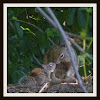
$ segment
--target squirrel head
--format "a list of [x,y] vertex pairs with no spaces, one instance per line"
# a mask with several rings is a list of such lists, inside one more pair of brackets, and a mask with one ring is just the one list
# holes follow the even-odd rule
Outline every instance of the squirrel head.
[[55,68],[56,68],[56,64],[52,62],[48,63],[50,64],[42,64],[43,69],[47,72],[54,72]]
[[53,62],[57,64],[58,64],[63,61],[65,60],[69,62],[70,61],[70,57],[66,46],[64,42],[59,42],[57,43],[50,48],[47,52],[44,58],[44,62],[46,63],[47,62]]

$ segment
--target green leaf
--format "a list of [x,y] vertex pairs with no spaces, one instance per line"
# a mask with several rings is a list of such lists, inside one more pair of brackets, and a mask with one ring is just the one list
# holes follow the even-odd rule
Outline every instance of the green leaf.
[[89,13],[92,13],[93,11],[93,7],[90,7],[85,10]]
[[19,37],[21,37],[22,38],[24,33],[23,32],[22,28],[21,28],[19,23],[16,21],[15,20],[15,24]]
[[93,38],[91,38],[90,43],[88,45],[87,49],[90,50],[88,49],[92,46],[93,40]]
[[25,30],[30,32],[31,33],[35,36],[36,36],[29,28],[25,28],[21,26],[22,30]]
[[75,16],[76,8],[69,8],[68,12],[67,21],[67,25],[70,26],[74,23]]
[[80,28],[84,29],[86,24],[86,19],[84,13],[80,10],[78,10],[77,13],[77,20]]
[[81,55],[78,56],[79,64],[82,65],[83,65],[83,63],[84,57]]
[[14,14],[12,10],[8,10],[8,14],[7,12],[8,16],[8,20],[12,19],[12,18]]
[[81,33],[80,31],[81,37],[81,39],[85,39],[86,35],[86,33],[85,29],[82,29]]
[[55,30],[51,28],[47,28],[49,29],[46,29],[47,36],[50,37],[50,36],[54,37],[54,32]]
[[45,33],[46,33],[48,37],[53,37],[58,34],[60,33],[55,29],[53,28],[49,28],[47,29],[46,29]]
[[11,18],[15,20],[18,18],[14,16]]
[[89,24],[90,28],[92,28],[92,24],[93,26],[92,21],[92,14],[89,19]]
[[17,36],[18,35],[15,35],[8,38],[8,40],[9,43],[14,43],[18,41],[19,40]]
[[22,76],[24,76],[22,72],[23,71],[15,70],[13,73],[13,83],[18,83],[18,82]]

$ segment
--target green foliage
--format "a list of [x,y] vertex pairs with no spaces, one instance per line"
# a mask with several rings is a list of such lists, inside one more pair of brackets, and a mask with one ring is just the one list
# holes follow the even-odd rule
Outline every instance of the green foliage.
[[68,12],[67,21],[67,25],[70,26],[74,23],[74,21],[76,10],[78,8],[69,8]]
[[[60,40],[62,40],[61,34],[48,23],[35,8],[8,8],[8,14],[7,12],[8,20],[8,83],[17,83],[22,76],[28,75],[29,71],[38,66],[35,61],[32,57],[33,54],[37,57],[40,62],[43,63],[43,57],[47,49],[52,45],[48,38],[50,38],[54,43]],[[81,35],[82,39],[84,39],[88,36],[89,37],[92,37],[92,11],[93,11],[92,8],[51,8],[58,19],[60,23],[66,32],[67,31],[75,32],[79,35]],[[87,67],[86,70],[88,76],[91,72],[92,74],[92,64],[90,60],[86,57],[86,65]],[[92,45],[93,39],[91,38],[91,40],[88,40],[86,43],[86,51],[90,53],[92,56]],[[82,60],[84,57],[83,55],[79,54],[80,58],[79,56],[80,66],[81,66],[83,65]],[[80,72],[81,76],[84,76],[83,67],[80,68]],[[39,28],[36,28],[29,24],[25,23],[25,22],[29,22],[37,27]],[[86,19],[86,17],[87,19],[87,12],[89,13],[89,17],[88,24]],[[22,21],[17,21],[16,19],[20,20]],[[65,22],[65,25],[62,24]],[[27,12],[27,14],[26,14],[26,10]],[[23,21],[25,21],[24,22],[20,22]],[[87,31],[86,28],[86,26],[87,27]],[[29,17],[26,16],[28,15]],[[82,43],[81,46],[83,45]],[[87,22],[87,26],[86,25]]]
[[77,14],[77,18],[78,24],[81,29],[84,29],[86,24],[86,18],[84,17],[86,17],[83,12],[79,9],[78,8]]

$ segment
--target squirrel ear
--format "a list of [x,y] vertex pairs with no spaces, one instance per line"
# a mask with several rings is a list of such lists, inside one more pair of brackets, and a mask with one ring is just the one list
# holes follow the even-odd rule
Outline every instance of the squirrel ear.
[[61,41],[58,41],[57,44],[60,45]]
[[62,47],[66,47],[65,43],[61,43],[60,46]]
[[57,44],[58,45],[62,47],[66,47],[65,42],[63,41],[58,41]]
[[43,68],[45,68],[45,65],[43,64],[40,66]]

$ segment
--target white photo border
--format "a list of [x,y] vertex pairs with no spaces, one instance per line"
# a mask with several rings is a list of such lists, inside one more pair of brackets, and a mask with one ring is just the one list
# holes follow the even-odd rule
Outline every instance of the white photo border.
[[[3,6],[3,51],[4,49],[3,54],[3,96],[6,97],[96,97],[97,95],[97,4],[95,3],[26,3],[28,4],[24,3],[4,3]],[[7,8],[10,7],[93,7],[93,93],[7,93]]]

